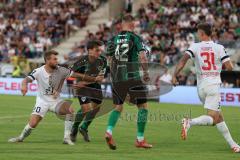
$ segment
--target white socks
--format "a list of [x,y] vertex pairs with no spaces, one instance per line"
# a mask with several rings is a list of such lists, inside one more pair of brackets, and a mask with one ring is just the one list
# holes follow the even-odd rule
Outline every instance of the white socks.
[[18,137],[22,140],[23,140],[28,136],[32,133],[30,132],[35,128],[30,127],[30,126],[28,123],[23,130],[20,136]]
[[65,123],[64,136],[64,138],[70,138],[71,131],[73,123],[72,121],[66,120]]
[[202,115],[202,116],[192,119],[190,119],[189,124],[190,122],[190,126],[197,125],[206,125],[204,126],[209,125],[213,125],[213,118],[210,116],[206,115]]
[[[230,146],[232,148],[236,146],[237,146],[237,144],[232,138],[228,128],[225,122],[224,121],[217,124],[216,125],[216,126],[218,130],[223,136],[227,142]],[[190,126],[199,125],[205,125],[205,126],[209,125],[213,125],[213,118],[210,116],[206,115],[202,115],[202,116],[192,119],[189,121],[190,125]]]
[[236,143],[232,138],[228,128],[225,122],[224,121],[217,124],[216,125],[216,126],[219,131],[223,136],[227,142],[230,146],[232,148],[236,146],[237,145]]

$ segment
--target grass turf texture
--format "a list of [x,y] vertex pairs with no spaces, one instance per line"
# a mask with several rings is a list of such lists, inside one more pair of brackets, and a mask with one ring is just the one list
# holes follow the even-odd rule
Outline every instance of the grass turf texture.
[[[142,159],[157,160],[161,159],[168,160],[186,160],[190,159],[199,160],[205,159],[212,160],[223,160],[240,159],[240,154],[236,154],[232,153],[229,147],[218,132],[216,127],[194,127],[190,129],[188,140],[183,142],[180,138],[180,130],[181,132],[180,119],[185,115],[189,115],[195,117],[205,113],[202,107],[191,105],[163,104],[152,102],[149,105],[149,121],[145,135],[148,141],[153,144],[154,148],[149,150],[135,148],[134,145],[136,134],[136,125],[135,118],[137,111],[136,107],[126,105],[123,113],[113,133],[118,147],[116,151],[109,150],[104,139],[104,135],[107,123],[108,114],[97,118],[92,124],[89,129],[91,140],[90,144],[83,142],[82,137],[78,134],[78,140],[75,146],[62,145],[63,133],[63,121],[58,119],[54,114],[48,113],[42,122],[23,143],[15,144],[11,144],[6,141],[11,137],[19,135],[23,128],[26,124],[35,102],[35,97],[28,97],[4,95],[0,95],[0,146],[0,160],[6,160],[21,159],[28,160],[32,159],[36,160],[41,159],[45,160],[50,159],[63,160],[67,159],[76,160],[80,159],[85,160],[91,159],[100,160],[114,159],[115,160]],[[228,107],[222,108],[226,121],[233,136],[237,142],[240,138],[240,113],[238,108]],[[77,100],[74,98],[74,107],[77,108],[79,107]],[[109,105],[112,103],[109,100]]]

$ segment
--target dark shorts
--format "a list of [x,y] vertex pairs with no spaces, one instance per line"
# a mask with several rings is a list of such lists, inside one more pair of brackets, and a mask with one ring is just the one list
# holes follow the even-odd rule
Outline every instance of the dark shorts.
[[113,102],[115,105],[119,105],[123,104],[127,95],[128,93],[130,97],[130,102],[137,105],[140,104],[146,103],[147,101],[147,89],[145,85],[140,81],[136,81],[130,80],[132,81],[128,81],[113,83],[112,86],[113,98]]
[[97,104],[101,104],[102,102],[103,96],[101,88],[101,85],[99,84],[93,84],[95,85],[90,85],[86,87],[79,89],[78,93],[78,97],[77,95],[80,105],[85,104],[87,104],[93,102]]

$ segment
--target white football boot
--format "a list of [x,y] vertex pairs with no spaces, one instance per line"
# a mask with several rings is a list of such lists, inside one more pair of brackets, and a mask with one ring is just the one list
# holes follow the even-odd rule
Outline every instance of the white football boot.
[[70,138],[64,138],[63,143],[63,144],[74,145],[75,145],[71,140]]
[[235,153],[240,153],[240,147],[237,143],[233,148],[232,146],[232,151]]
[[15,138],[11,138],[7,141],[11,143],[24,142],[22,141],[24,140],[19,137],[13,137]]

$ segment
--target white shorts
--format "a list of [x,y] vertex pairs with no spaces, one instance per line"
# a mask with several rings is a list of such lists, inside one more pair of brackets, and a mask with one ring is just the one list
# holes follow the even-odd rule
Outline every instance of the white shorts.
[[42,116],[40,117],[44,117],[48,111],[55,113],[57,113],[57,106],[60,106],[57,104],[59,104],[63,101],[62,99],[58,99],[55,101],[45,101],[41,99],[39,99],[37,98],[35,106],[33,110],[32,114]]
[[221,99],[220,92],[220,86],[219,84],[215,84],[213,85],[209,85],[202,87],[198,87],[198,94],[201,101],[204,105],[204,108],[211,110],[218,111],[220,111],[220,103]]

